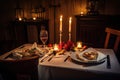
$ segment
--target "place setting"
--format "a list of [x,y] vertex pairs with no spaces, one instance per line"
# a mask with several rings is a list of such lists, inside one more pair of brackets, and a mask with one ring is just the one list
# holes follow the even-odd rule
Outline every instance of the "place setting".
[[87,49],[81,52],[76,51],[78,52],[72,52],[70,56],[72,60],[78,62],[78,63],[87,64],[99,64],[104,62],[107,56],[101,52],[96,50],[93,48],[87,48]]
[[[97,49],[90,46],[88,46],[82,43],[85,43],[81,41],[78,41],[76,44],[71,41],[68,41],[68,43],[69,43],[67,47],[64,46],[63,48],[67,51],[64,53],[66,53],[65,57],[64,62],[71,61],[69,62],[75,63],[81,65],[96,65],[104,63],[107,59],[107,56],[109,55],[106,55],[103,53],[97,50]],[[72,44],[72,46],[69,45]]]
[[19,60],[32,57],[37,56],[40,58],[42,58],[46,53],[50,53],[50,52],[49,48],[45,48],[39,47],[37,43],[35,42],[31,45],[26,45],[28,44],[24,45],[23,45],[16,49],[11,51],[12,52],[8,52],[11,53],[3,59],[6,60]]

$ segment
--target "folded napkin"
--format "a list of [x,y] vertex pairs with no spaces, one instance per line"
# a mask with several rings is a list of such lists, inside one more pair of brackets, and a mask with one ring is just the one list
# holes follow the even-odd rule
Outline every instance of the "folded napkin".
[[47,55],[49,55],[53,53],[53,49],[51,49],[47,47],[43,48],[39,48],[36,42],[34,42],[34,43],[30,49],[35,49],[40,52],[39,53],[39,54],[37,55],[42,54],[42,56]]
[[24,56],[18,52],[14,52],[12,53],[13,57],[13,58],[18,59],[20,59]]
[[37,44],[38,43],[34,42],[31,48],[32,49],[37,48]]

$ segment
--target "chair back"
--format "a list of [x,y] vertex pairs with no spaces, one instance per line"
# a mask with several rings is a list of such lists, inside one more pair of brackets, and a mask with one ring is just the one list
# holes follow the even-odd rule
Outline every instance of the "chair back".
[[120,41],[120,31],[118,30],[116,30],[111,28],[107,28],[106,27],[105,32],[107,32],[106,38],[104,46],[104,48],[108,48],[108,44],[110,39],[111,34],[116,35],[116,38],[113,49],[114,49],[115,52],[117,52],[119,43]]
[[32,56],[34,57],[24,58],[26,59],[14,60],[0,60],[0,73],[1,73],[4,80],[38,80],[38,58],[40,57],[36,56]]

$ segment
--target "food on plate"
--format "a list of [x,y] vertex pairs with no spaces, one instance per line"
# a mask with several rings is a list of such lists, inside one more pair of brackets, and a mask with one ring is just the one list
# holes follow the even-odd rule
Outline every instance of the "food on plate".
[[19,59],[25,57],[27,57],[36,56],[36,55],[41,57],[45,55],[44,54],[48,53],[49,50],[48,49],[44,49],[34,48],[29,48],[31,49],[20,50],[16,50],[12,52],[13,59],[14,58]]
[[93,52],[84,52],[82,55],[83,57],[89,60],[96,60],[98,56],[98,53],[94,51],[95,52],[91,51]]
[[94,51],[92,51],[90,52],[78,53],[76,53],[76,58],[82,61],[86,62],[90,60],[96,60],[98,57],[98,53]]
[[42,56],[46,53],[48,53],[48,51],[49,50],[45,49],[34,48],[32,49],[28,49],[27,48],[26,53],[31,53],[29,54],[33,56],[34,55]]
[[33,56],[31,54],[27,52],[23,52],[23,53],[20,54],[24,56],[23,57]]
[[86,59],[85,59],[77,53],[76,56],[76,58],[82,61],[86,61]]
[[22,55],[18,52],[12,52],[12,54],[13,58],[18,59],[20,59],[24,56]]

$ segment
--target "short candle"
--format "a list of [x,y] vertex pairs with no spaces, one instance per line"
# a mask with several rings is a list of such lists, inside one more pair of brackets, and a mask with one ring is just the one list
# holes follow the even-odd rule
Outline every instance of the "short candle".
[[19,17],[19,21],[23,20],[21,19],[23,18]]
[[54,44],[54,51],[59,51],[58,45],[56,44]]
[[77,42],[77,48],[82,48],[82,42]]

